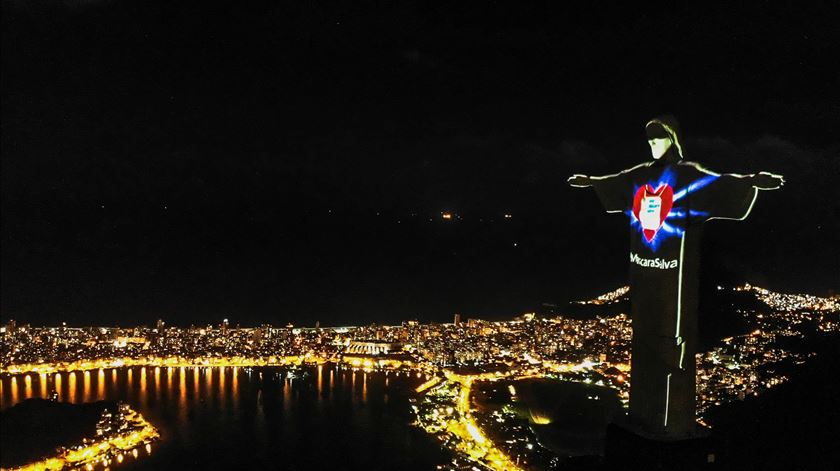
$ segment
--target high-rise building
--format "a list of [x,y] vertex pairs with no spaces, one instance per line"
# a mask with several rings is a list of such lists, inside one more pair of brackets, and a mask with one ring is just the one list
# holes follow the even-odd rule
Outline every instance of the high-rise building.
[[455,313],[454,316],[454,326],[459,326],[461,322],[461,316],[459,313]]
[[16,321],[12,319],[8,321],[6,328],[6,334],[10,336],[14,335],[16,327]]

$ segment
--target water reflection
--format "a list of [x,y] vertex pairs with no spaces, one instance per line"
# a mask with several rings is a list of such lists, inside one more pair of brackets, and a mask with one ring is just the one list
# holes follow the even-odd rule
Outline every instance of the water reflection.
[[265,416],[264,403],[263,405],[264,398],[262,388],[257,391],[256,403],[256,407],[255,428],[260,431],[264,430],[265,422]]
[[[179,375],[178,390],[178,420],[179,424],[185,426],[187,423],[187,417],[189,406],[187,402],[187,393],[186,368],[182,366],[179,368],[178,377]],[[172,397],[171,391],[169,391],[169,396]]]
[[77,372],[70,372],[68,380],[68,401],[72,403],[76,403],[76,390],[77,386],[76,381]]
[[172,373],[172,367],[170,366],[171,367],[167,367],[166,375],[167,379],[167,394],[172,391],[172,380],[173,382]]
[[104,371],[101,367],[98,372],[97,381],[97,400],[102,400],[105,396],[105,375]]
[[[291,370],[280,368],[243,368],[166,367],[166,378],[160,378],[161,371],[152,367],[130,367],[82,372],[0,377],[0,404],[4,409],[29,397],[49,397],[50,390],[55,390],[61,400],[75,402],[86,400],[123,400],[140,412],[161,430],[164,437],[151,456],[137,463],[140,469],[161,469],[176,461],[184,469],[268,469],[287,462],[287,469],[342,469],[347,467],[347,456],[353,455],[359,467],[383,469],[433,469],[435,464],[446,461],[430,461],[439,448],[420,431],[412,432],[407,395],[420,383],[412,373],[411,377],[334,367],[330,364]],[[138,450],[125,451],[123,464],[133,462]],[[323,453],[325,442],[337,453]],[[140,447],[140,458],[151,452]],[[120,462],[115,454],[112,465]],[[350,407],[353,402],[364,406]]]
[[46,373],[41,373],[37,376],[39,377],[38,391],[38,395],[42,398],[48,398],[47,391],[47,377]]
[[33,396],[32,391],[32,383],[31,376],[27,374],[24,381],[25,385],[25,397],[29,398]]
[[363,375],[362,399],[362,402],[365,403],[367,402],[367,372],[364,372]]
[[17,379],[17,377],[13,377],[12,376],[11,381],[12,403],[17,403],[18,401]]
[[139,380],[140,387],[140,391],[139,395],[141,407],[145,409],[147,394],[147,388],[146,367],[140,367],[140,382]]
[[238,383],[239,367],[233,367],[232,376],[232,397],[233,409],[234,413],[237,413],[239,409],[239,388]]
[[179,387],[178,385],[179,393],[179,404],[182,408],[186,408],[187,398],[186,375],[185,367],[181,366],[179,370]]
[[156,366],[154,369],[154,383],[155,399],[156,403],[160,401],[161,396],[160,379],[160,367]]
[[225,390],[226,382],[225,367],[218,368],[219,372],[219,385],[218,389],[219,395],[219,400],[223,407],[226,402]]
[[319,394],[319,398],[322,394],[323,390],[323,376],[322,378],[323,370],[323,366],[318,364],[317,369],[317,390]]
[[287,377],[283,379],[283,408],[285,413],[288,414],[290,410],[291,406],[291,380]]
[[83,402],[89,402],[92,400],[91,391],[91,377],[89,369],[88,371],[84,371],[83,376],[83,394],[82,398]]

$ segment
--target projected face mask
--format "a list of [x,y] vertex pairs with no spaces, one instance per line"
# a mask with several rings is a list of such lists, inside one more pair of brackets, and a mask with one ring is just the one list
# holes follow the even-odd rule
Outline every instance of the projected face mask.
[[656,138],[649,138],[648,142],[651,148],[652,156],[655,159],[660,159],[668,150],[672,144],[672,140],[667,137],[658,137]]

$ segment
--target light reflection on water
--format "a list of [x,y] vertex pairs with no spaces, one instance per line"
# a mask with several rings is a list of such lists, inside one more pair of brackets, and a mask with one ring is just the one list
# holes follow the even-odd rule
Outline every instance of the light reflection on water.
[[77,394],[77,372],[71,372],[68,376],[68,401],[75,403]]
[[102,400],[105,396],[105,376],[104,369],[100,368],[98,371],[97,382],[97,400]]
[[412,375],[348,370],[328,364],[290,371],[282,368],[237,368],[177,367],[173,368],[137,367],[42,375],[31,374],[0,377],[0,408],[5,409],[27,398],[48,398],[53,390],[61,401],[78,403],[96,400],[119,400],[127,402],[160,430],[162,438],[153,455],[139,460],[129,459],[114,469],[254,469],[258,468],[317,469],[430,469],[449,460],[433,438],[410,426],[408,395],[421,382]]
[[91,374],[89,370],[88,371],[84,371],[83,375],[84,381],[84,387],[83,402],[92,402],[93,400],[91,392]]

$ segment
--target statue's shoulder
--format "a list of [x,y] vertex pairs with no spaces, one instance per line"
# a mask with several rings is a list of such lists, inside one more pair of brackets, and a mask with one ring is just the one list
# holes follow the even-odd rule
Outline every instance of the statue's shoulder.
[[697,162],[686,160],[680,160],[677,165],[681,166],[697,168],[702,168],[702,166]]
[[682,160],[676,165],[686,168],[694,170],[698,172],[710,175],[719,175],[719,174],[703,166],[700,163],[692,161]]
[[637,171],[643,169],[650,167],[652,164],[652,162],[644,162],[639,164],[620,171],[615,173],[606,175],[599,176],[595,176],[589,177],[593,180],[607,180],[612,179],[616,177],[624,177]]
[[656,161],[646,161],[638,164],[634,166],[628,168],[622,171],[625,173],[633,172],[634,171],[651,167],[655,162]]

